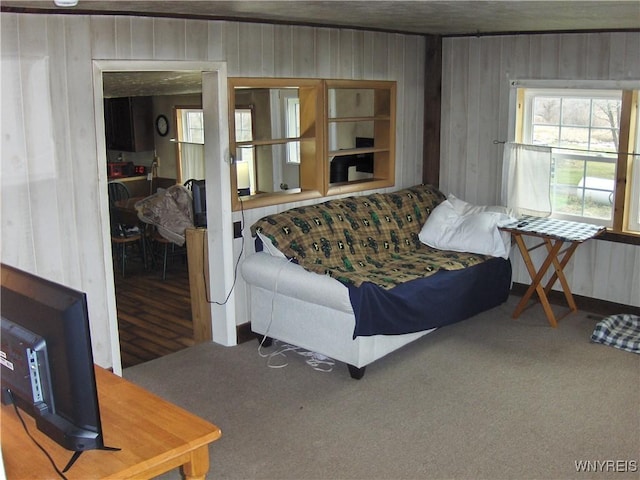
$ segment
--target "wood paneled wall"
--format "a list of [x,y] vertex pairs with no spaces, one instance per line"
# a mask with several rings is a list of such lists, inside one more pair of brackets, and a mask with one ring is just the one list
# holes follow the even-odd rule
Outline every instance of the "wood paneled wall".
[[[420,36],[336,29],[269,25],[264,24],[121,16],[94,16],[3,13],[1,17],[2,95],[2,261],[83,290],[88,293],[95,361],[106,368],[119,361],[106,202],[106,167],[97,162],[97,140],[92,72],[92,60],[128,60],[207,61],[226,62],[228,76],[303,77],[395,80],[398,84],[397,117],[396,188],[417,184],[422,174],[423,99],[425,43]],[[260,216],[293,206],[287,205],[244,212],[245,253],[253,251],[248,227]],[[248,321],[245,286],[241,279],[235,286],[236,324]],[[239,239],[234,242],[235,255],[240,255],[241,243]]]
[[[443,59],[440,185],[443,191],[477,204],[500,204],[502,157],[502,145],[492,142],[509,140],[508,132],[510,80],[524,79],[601,80],[628,80],[640,81],[640,32],[622,33],[557,34],[454,38],[443,39]],[[618,303],[640,306],[640,247],[603,241],[589,241],[578,249],[567,270],[568,278],[574,293]],[[517,252],[512,254],[515,282],[529,283],[529,277]]]

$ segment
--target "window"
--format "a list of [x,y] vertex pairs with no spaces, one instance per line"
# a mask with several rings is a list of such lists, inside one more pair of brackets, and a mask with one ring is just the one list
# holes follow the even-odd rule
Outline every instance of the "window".
[[178,160],[177,164],[178,168],[177,181],[182,183],[190,179],[205,179],[204,146],[204,122],[202,109],[198,108],[186,108],[176,107],[177,127],[177,152]]
[[[239,195],[244,196],[256,193],[255,169],[254,158],[254,148],[251,146],[237,148],[236,155],[237,181],[237,186]],[[251,107],[235,108],[236,142],[251,142],[253,139],[253,110]]]
[[203,113],[201,109],[177,109],[178,113],[181,117],[181,128],[179,132],[180,137],[179,140],[184,142],[204,144],[204,130]]
[[[285,97],[285,112],[286,110],[285,120],[286,138],[298,138],[300,135],[300,105],[299,98],[295,97]],[[300,164],[300,145],[299,141],[287,143],[287,163]]]
[[640,109],[637,104],[638,100],[638,96],[636,91],[635,102],[636,100],[636,135],[635,150],[636,154],[633,159],[631,170],[631,174],[627,178],[631,177],[630,188],[630,197],[628,215],[628,230],[635,232],[640,232],[640,158],[637,154],[640,153],[640,134],[638,131],[640,128]]
[[[526,144],[552,147],[550,189],[552,216],[604,225],[614,230],[640,232],[637,212],[640,199],[637,179],[626,186],[624,179],[636,179],[639,171],[637,156],[632,154],[638,151],[637,127],[631,128],[637,122],[631,122],[631,114],[636,115],[637,92],[619,90],[524,88],[518,90],[520,118],[516,141]],[[626,190],[617,193],[617,187]]]

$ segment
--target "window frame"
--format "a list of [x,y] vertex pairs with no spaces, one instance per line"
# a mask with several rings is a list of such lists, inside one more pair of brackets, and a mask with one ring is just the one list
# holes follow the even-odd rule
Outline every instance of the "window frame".
[[[587,91],[592,92],[618,90],[622,90],[622,103],[618,149],[616,157],[616,167],[612,225],[607,228],[607,233],[599,238],[635,244],[640,244],[640,231],[631,230],[634,224],[629,225],[629,216],[633,199],[638,200],[640,193],[640,180],[627,182],[628,178],[633,180],[639,176],[640,164],[640,131],[640,118],[638,114],[638,94],[640,83],[632,81],[602,81],[598,82],[582,81],[567,82],[563,81],[523,80],[512,80],[511,105],[515,106],[509,110],[512,116],[509,138],[518,143],[527,143],[525,120],[525,114],[531,110],[526,108],[528,99],[525,94],[526,90],[547,91]],[[587,217],[579,217],[579,221],[598,223]]]

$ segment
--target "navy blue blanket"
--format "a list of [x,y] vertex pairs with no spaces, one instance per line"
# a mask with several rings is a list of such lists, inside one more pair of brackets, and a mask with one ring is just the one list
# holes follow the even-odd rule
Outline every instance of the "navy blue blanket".
[[460,270],[448,271],[442,270],[431,276],[407,282],[388,291],[366,281],[359,287],[349,287],[349,294],[356,321],[353,337],[382,334],[389,335],[411,333],[455,323],[496,306],[506,301],[511,287],[511,261],[500,258],[493,258],[485,262]]

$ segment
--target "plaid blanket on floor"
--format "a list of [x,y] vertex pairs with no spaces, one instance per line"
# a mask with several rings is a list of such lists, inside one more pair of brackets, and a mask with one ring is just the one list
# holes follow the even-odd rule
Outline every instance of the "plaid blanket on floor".
[[638,354],[640,354],[640,317],[635,315],[627,314],[619,314],[604,318],[597,324],[591,338],[591,342],[600,343]]

